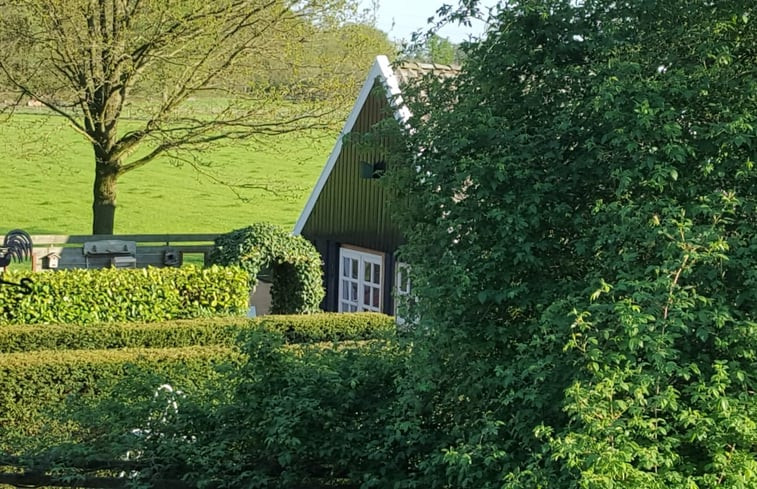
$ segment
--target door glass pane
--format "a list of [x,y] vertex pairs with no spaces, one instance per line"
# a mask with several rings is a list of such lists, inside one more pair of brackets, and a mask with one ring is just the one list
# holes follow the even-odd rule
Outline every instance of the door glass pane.
[[383,270],[380,255],[342,248],[340,252],[340,269],[341,276],[339,280],[339,309],[345,311],[374,310],[381,311],[381,287]]

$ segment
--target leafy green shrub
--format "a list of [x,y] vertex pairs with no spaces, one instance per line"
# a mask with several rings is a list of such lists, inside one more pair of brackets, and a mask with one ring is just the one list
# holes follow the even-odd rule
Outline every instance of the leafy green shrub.
[[260,326],[266,331],[277,332],[282,334],[288,342],[294,343],[328,341],[357,340],[384,338],[393,335],[396,330],[396,325],[393,317],[384,314],[367,312],[359,313],[321,313],[309,315],[271,315],[258,318]]
[[[402,454],[383,450],[382,444],[396,405],[395,380],[403,371],[406,352],[395,343],[378,341],[349,345],[285,345],[281,335],[258,331],[251,334],[242,348],[246,361],[208,391],[196,393],[181,400],[179,409],[160,425],[160,437],[130,438],[128,449],[141,453],[140,459],[148,466],[136,476],[149,486],[155,478],[183,479],[193,487],[217,487],[218,481],[223,481],[223,487],[312,488],[340,487],[347,481],[354,487],[365,480],[370,488],[378,482],[374,474],[402,459]],[[123,437],[117,437],[129,424],[118,420],[113,434],[110,425],[103,426],[102,418],[140,419],[151,404],[148,393],[132,396],[139,387],[126,384],[116,394],[118,402],[107,399],[83,414],[73,413],[72,419],[88,419],[93,438],[76,449],[99,456],[119,457],[125,450]],[[159,472],[150,471],[148,467],[160,467]],[[133,397],[142,398],[138,403],[131,402]]]
[[392,316],[375,313],[324,313],[310,315],[272,315],[255,318],[230,317],[204,318],[147,323],[105,323],[93,325],[16,325],[0,327],[0,353],[4,353],[43,350],[139,348],[170,348],[192,346],[221,345],[233,346],[241,334],[257,329],[280,333],[291,343],[374,339],[390,337],[396,330]]
[[63,407],[68,396],[83,396],[93,402],[111,395],[107,387],[142,372],[149,372],[158,379],[152,389],[163,383],[185,386],[194,383],[203,383],[216,378],[215,369],[220,365],[241,360],[238,350],[223,346],[193,347],[186,348],[58,351],[0,354],[0,447],[7,451],[19,450],[18,446],[2,446],[10,440],[33,434],[51,419],[52,413]]
[[54,470],[56,474],[82,474],[78,467],[108,468],[115,477],[127,451],[141,454],[131,469],[136,482],[160,485],[159,480],[182,479],[194,487],[215,487],[220,480],[228,487],[339,487],[345,482],[366,481],[373,488],[381,471],[406,462],[401,452],[385,449],[382,442],[395,414],[397,396],[394,383],[405,367],[406,350],[394,341],[285,345],[283,335],[255,329],[248,334],[240,351],[221,347],[203,347],[176,349],[26,353],[0,355],[0,454],[18,455],[14,465],[37,471]]
[[[246,311],[249,297],[249,274],[243,270],[233,267],[214,267],[208,268],[186,267],[178,268],[71,270],[36,274],[29,276],[33,281],[33,292],[24,296],[16,288],[0,287],[0,324],[43,324],[58,323],[85,324],[103,322],[130,321],[150,322],[220,314],[241,314]],[[8,272],[5,280],[17,281],[23,276],[20,272]]]
[[255,278],[261,270],[271,270],[273,276],[272,299],[272,314],[296,314],[317,312],[325,293],[323,288],[321,259],[319,254],[312,244],[300,236],[293,236],[285,230],[277,226],[264,223],[258,223],[218,237],[210,256],[211,263],[222,265],[233,265],[241,267],[249,272],[254,283]]
[[470,52],[459,78],[402,94],[412,104],[406,153],[387,165],[399,171],[388,187],[397,189],[400,221],[409,243],[400,253],[412,266],[420,322],[406,378],[401,381],[405,412],[395,425],[413,464],[383,487],[650,489],[757,488],[757,245],[757,72],[754,68],[757,36],[755,1],[706,2],[677,0],[647,2],[527,0],[507,3],[492,20],[490,35]]
[[196,434],[198,446],[187,447],[191,453],[212,453],[226,446],[234,446],[235,450],[227,453],[228,459],[209,459],[186,475],[191,480],[203,483],[222,479],[232,487],[337,487],[347,481],[354,487],[360,484],[371,487],[379,483],[375,475],[392,468],[403,453],[386,450],[383,443],[395,414],[397,395],[395,380],[404,370],[406,351],[395,342],[373,342],[359,345],[331,347],[321,345],[301,346],[295,353],[268,334],[252,335],[243,349],[249,359],[233,377],[232,385],[236,386],[231,402],[208,418],[206,429]]

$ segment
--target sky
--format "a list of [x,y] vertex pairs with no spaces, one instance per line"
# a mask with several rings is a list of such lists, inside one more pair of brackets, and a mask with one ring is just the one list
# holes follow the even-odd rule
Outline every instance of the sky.
[[[379,6],[377,20],[377,27],[388,33],[390,38],[396,40],[409,40],[412,33],[418,29],[426,27],[428,18],[433,16],[437,9],[445,3],[456,5],[457,0],[379,0]],[[450,25],[444,27],[438,34],[455,43],[465,40],[472,34],[478,36],[485,32],[485,24],[481,22],[475,22],[471,29],[464,26]],[[370,8],[372,0],[360,0],[361,8]],[[481,4],[485,7],[493,6],[497,0],[482,0]]]

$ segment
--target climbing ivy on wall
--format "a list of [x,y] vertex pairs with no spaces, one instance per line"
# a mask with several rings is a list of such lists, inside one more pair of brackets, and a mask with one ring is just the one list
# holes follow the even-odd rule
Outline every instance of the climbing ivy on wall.
[[258,223],[236,230],[218,237],[210,256],[211,263],[221,265],[237,265],[250,272],[254,284],[259,273],[264,270],[271,270],[273,280],[271,313],[277,314],[313,313],[318,311],[325,294],[323,287],[321,259],[319,254],[312,244],[300,236],[294,236],[280,227],[266,223]]

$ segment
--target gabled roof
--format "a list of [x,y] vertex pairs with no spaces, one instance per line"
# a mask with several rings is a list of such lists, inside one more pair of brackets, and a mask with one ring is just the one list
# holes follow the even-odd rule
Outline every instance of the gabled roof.
[[329,178],[342,150],[344,137],[351,132],[365,103],[372,91],[376,81],[384,86],[387,99],[394,108],[394,118],[401,123],[407,122],[411,114],[409,110],[402,101],[400,87],[412,79],[431,73],[442,78],[452,77],[460,70],[456,67],[444,65],[409,62],[403,63],[394,70],[386,56],[381,55],[376,58],[360,91],[356,101],[317,181],[294,227],[293,234],[300,235],[315,205],[322,190]]
[[412,80],[432,73],[435,78],[443,79],[455,77],[459,74],[460,68],[458,65],[448,65],[432,63],[410,62],[404,62],[395,67],[395,75],[402,86]]

